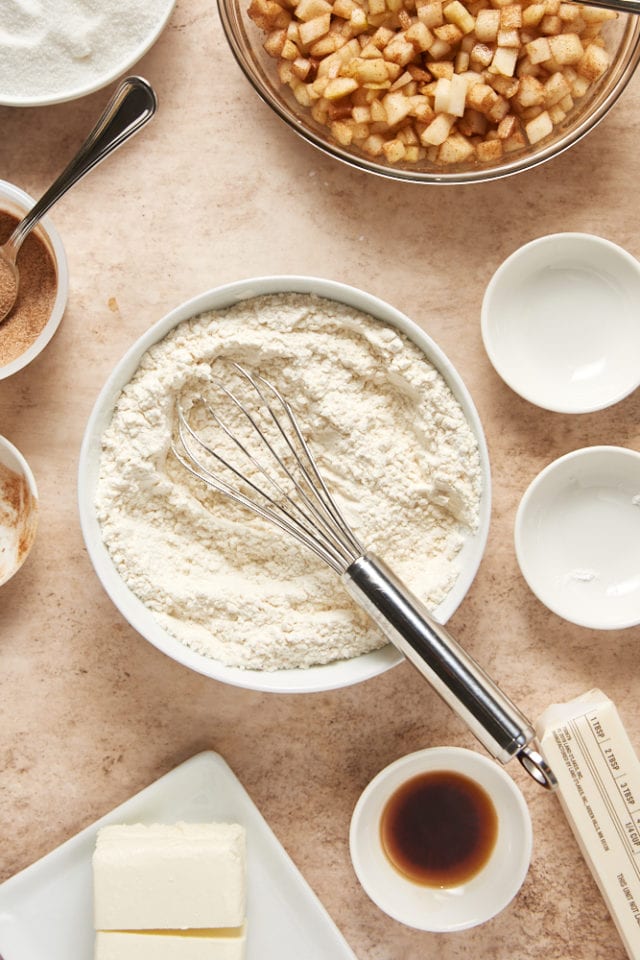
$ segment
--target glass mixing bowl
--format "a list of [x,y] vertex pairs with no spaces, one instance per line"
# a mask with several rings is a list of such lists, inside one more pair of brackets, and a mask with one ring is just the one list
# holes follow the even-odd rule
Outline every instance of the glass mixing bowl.
[[533,167],[561,153],[579,140],[602,120],[624,90],[635,70],[640,58],[640,19],[633,15],[620,14],[617,19],[605,23],[603,32],[607,49],[612,55],[611,66],[576,104],[564,120],[544,139],[517,152],[508,154],[496,163],[482,163],[475,161],[447,166],[437,165],[425,159],[415,164],[389,163],[378,158],[372,159],[355,147],[343,147],[333,140],[327,127],[315,122],[308,108],[301,107],[288,86],[280,82],[276,68],[277,61],[265,52],[263,45],[266,36],[250,19],[247,12],[250,0],[217,0],[224,32],[237,62],[259,96],[299,135],[326,153],[352,166],[387,178],[409,182],[430,183],[459,183],[484,182],[508,176]]

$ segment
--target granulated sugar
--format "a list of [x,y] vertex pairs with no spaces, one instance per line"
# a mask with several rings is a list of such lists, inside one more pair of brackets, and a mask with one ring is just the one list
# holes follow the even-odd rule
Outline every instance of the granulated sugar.
[[187,406],[206,391],[213,371],[222,376],[232,358],[273,381],[295,409],[321,470],[352,528],[366,547],[381,556],[427,605],[434,608],[447,594],[458,577],[457,557],[465,539],[478,525],[481,476],[477,442],[454,396],[419,348],[394,329],[341,304],[304,295],[288,294],[257,298],[186,321],[148,351],[116,405],[112,422],[105,432],[96,504],[105,543],[122,578],[153,614],[160,625],[192,649],[228,664],[267,670],[307,666],[355,656],[387,642],[342,588],[336,575],[303,546],[187,474],[169,451],[178,397]]
[[123,68],[172,7],[171,0],[77,0],[10,0],[1,5],[0,24],[0,102],[18,99],[43,100],[65,96],[78,90],[90,88],[104,76],[117,75],[118,68]]

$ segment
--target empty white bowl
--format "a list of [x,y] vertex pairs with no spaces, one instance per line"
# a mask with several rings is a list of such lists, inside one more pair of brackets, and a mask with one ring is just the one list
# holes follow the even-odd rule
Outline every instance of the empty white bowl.
[[0,435],[0,586],[7,582],[20,568],[28,556],[36,536],[38,509],[38,499],[36,483],[31,470],[23,455],[5,438]]
[[[367,894],[380,909],[403,924],[422,930],[436,932],[460,931],[486,922],[504,909],[518,892],[528,872],[532,845],[532,830],[529,812],[521,792],[505,771],[492,760],[474,751],[455,747],[436,747],[413,753],[399,759],[382,770],[366,787],[355,806],[350,829],[350,852],[356,875]],[[430,887],[413,882],[398,872],[390,862],[383,848],[380,833],[381,818],[387,802],[399,787],[412,778],[431,771],[450,771],[464,775],[477,783],[490,796],[497,814],[498,828],[495,846],[485,866],[466,883],[450,887]]]
[[595,446],[577,450],[552,462],[534,479],[521,500],[515,522],[515,547],[522,574],[533,592],[551,610],[568,621],[594,629],[616,629],[640,624],[640,453],[626,448],[610,446]]
[[484,346],[497,373],[518,395],[543,408],[560,413],[584,413],[601,409],[622,400],[640,384],[640,263],[626,251],[606,239],[583,233],[562,233],[541,237],[516,250],[497,270],[487,287],[482,304],[481,321]]

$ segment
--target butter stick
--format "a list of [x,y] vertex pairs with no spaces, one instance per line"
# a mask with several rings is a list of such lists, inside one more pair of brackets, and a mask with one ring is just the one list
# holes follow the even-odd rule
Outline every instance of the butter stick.
[[171,825],[156,824],[110,825],[99,830],[93,860],[95,929],[99,931],[126,931],[225,928],[241,927],[245,919],[245,829],[238,824],[224,823],[179,823]]
[[244,926],[231,930],[146,931],[142,932],[116,931],[97,931],[95,947],[95,960],[243,960],[245,954],[246,934]]
[[595,689],[567,703],[549,707],[535,724],[541,750],[557,777],[559,800],[582,852],[606,903],[631,960],[640,960],[640,764],[613,702],[599,690]]

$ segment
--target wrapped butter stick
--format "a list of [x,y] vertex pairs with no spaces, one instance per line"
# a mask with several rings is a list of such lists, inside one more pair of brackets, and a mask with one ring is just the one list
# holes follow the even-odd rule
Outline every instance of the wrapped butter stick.
[[535,724],[541,750],[557,776],[559,799],[579,845],[604,898],[631,960],[640,960],[640,764],[612,701],[597,688],[566,704],[550,706]]

